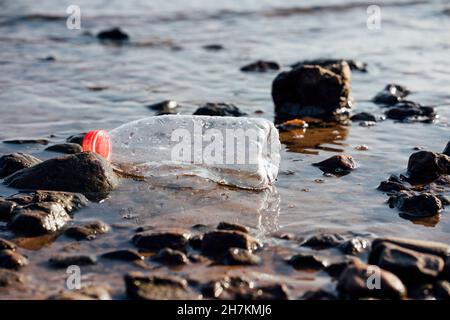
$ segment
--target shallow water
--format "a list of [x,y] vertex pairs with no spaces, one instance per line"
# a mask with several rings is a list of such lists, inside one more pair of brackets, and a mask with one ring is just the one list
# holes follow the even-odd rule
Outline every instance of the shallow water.
[[[438,105],[439,121],[435,124],[382,122],[373,127],[361,127],[356,123],[329,129],[307,129],[303,136],[283,145],[281,169],[274,191],[259,193],[228,189],[207,183],[200,190],[156,187],[144,182],[127,180],[101,204],[94,204],[76,213],[75,220],[95,218],[117,225],[111,233],[91,242],[79,242],[76,250],[101,252],[110,248],[131,247],[129,240],[136,225],[174,226],[189,227],[197,223],[214,224],[223,220],[240,222],[253,227],[259,236],[277,230],[303,236],[323,230],[349,232],[372,237],[390,235],[450,242],[450,219],[446,209],[437,220],[414,223],[403,219],[385,204],[387,197],[376,189],[377,185],[391,174],[405,171],[408,157],[416,146],[440,152],[449,140],[450,96],[449,90],[450,72],[447,67],[450,54],[450,1],[383,1],[381,30],[367,30],[366,25],[368,3],[357,1],[289,1],[127,1],[77,1],[82,13],[82,30],[67,30],[65,10],[74,1],[39,1],[17,1],[0,2],[0,66],[0,140],[22,137],[47,137],[53,143],[64,141],[67,136],[91,129],[111,129],[123,123],[155,114],[145,106],[170,98],[182,104],[181,113],[189,114],[206,101],[234,103],[251,115],[274,120],[274,109],[270,94],[271,83],[277,73],[252,74],[239,72],[239,67],[258,59],[276,60],[286,68],[296,61],[321,57],[358,59],[368,63],[369,73],[354,72],[352,84],[356,110],[382,114],[383,109],[368,101],[390,81],[408,86],[413,92],[409,99],[425,104]],[[0,293],[0,297],[42,297],[63,288],[66,273],[46,268],[48,256],[73,242],[67,238],[61,237],[39,251],[39,241],[19,240],[32,264],[23,271],[32,280],[28,291]],[[112,285],[116,298],[123,295],[121,274],[133,268],[125,263],[102,263],[86,269],[86,280]],[[312,164],[340,152],[352,154],[360,165],[356,171],[342,178],[326,177]],[[268,262],[255,270],[269,274],[281,270],[283,275],[298,278],[298,293],[311,285],[319,287],[325,280]],[[119,26],[131,36],[130,44],[123,46],[102,45],[91,35],[112,26]],[[42,145],[18,146],[0,143],[0,154],[23,150],[43,159],[57,154],[43,151]],[[217,52],[204,50],[201,46],[221,43],[226,49]],[[202,274],[203,269],[189,267],[178,272]],[[7,195],[16,191],[0,186],[0,194]],[[355,146],[363,144],[370,148],[366,151],[356,151]],[[270,258],[272,248],[262,253]],[[55,57],[55,61],[42,61],[49,56]]]

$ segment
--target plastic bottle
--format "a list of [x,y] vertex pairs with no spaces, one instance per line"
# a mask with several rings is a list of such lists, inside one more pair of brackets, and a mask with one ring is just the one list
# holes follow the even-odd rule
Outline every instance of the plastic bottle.
[[83,141],[83,150],[96,152],[109,160],[125,174],[143,178],[184,176],[183,175],[197,176],[212,180],[218,183],[248,189],[265,189],[274,182],[277,176],[280,159],[280,145],[278,131],[270,121],[258,118],[179,115],[163,115],[150,117],[130,122],[108,132],[101,130],[88,131]]

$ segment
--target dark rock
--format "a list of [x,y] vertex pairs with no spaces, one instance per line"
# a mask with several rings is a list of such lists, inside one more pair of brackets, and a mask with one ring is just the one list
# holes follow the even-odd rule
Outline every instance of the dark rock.
[[175,276],[147,275],[140,272],[131,272],[126,274],[124,279],[125,281],[127,296],[132,299],[147,300],[188,300],[199,299],[199,296],[189,288],[186,280],[182,278]]
[[369,259],[369,264],[376,264],[379,259],[380,252],[385,248],[385,244],[392,244],[408,249],[422,253],[434,255],[441,257],[442,259],[446,259],[450,254],[450,247],[449,245],[437,242],[411,239],[400,238],[394,237],[387,237],[385,238],[380,238],[373,240],[370,254]]
[[21,153],[15,153],[11,154],[5,155],[0,158],[0,178],[4,178],[16,172],[25,168],[28,168],[41,162],[43,162],[32,155]]
[[336,295],[333,293],[329,291],[322,289],[320,289],[316,291],[307,291],[301,298],[301,299],[306,300],[336,300],[338,299]]
[[82,266],[95,265],[97,262],[97,258],[93,255],[83,255],[63,254],[59,254],[54,256],[49,259],[49,262],[53,267],[58,268],[66,268],[72,265]]
[[351,107],[350,92],[351,72],[347,62],[342,62],[337,64],[329,65],[324,68],[317,65],[301,65],[287,72],[283,72],[278,75],[273,82],[272,87],[272,96],[275,106],[275,111],[279,119],[292,119],[306,117],[337,120],[347,119],[349,115],[349,110]]
[[447,281],[438,281],[438,282],[434,284],[433,291],[435,295],[435,297],[439,300],[446,300],[446,301],[450,300],[450,283]]
[[83,195],[79,193],[64,192],[52,191],[47,191],[39,190],[28,194],[33,197],[31,203],[42,202],[55,202],[61,204],[68,213],[71,213],[89,204],[89,200]]
[[339,246],[340,250],[345,254],[349,254],[354,255],[359,254],[369,249],[370,243],[368,240],[357,237],[350,239],[343,243]]
[[349,155],[342,154],[340,155],[336,155],[329,158],[323,161],[317,163],[313,163],[313,165],[319,167],[323,172],[327,173],[331,173],[340,175],[347,174],[351,171],[357,167],[357,164],[353,157]]
[[129,40],[129,36],[125,33],[119,28],[113,28],[111,29],[105,30],[98,33],[97,37],[101,40],[115,41],[120,42]]
[[34,194],[32,193],[18,193],[7,198],[6,200],[9,201],[16,203],[16,205],[21,205],[21,206],[30,204],[34,202]]
[[178,103],[176,101],[170,100],[166,100],[164,101],[147,106],[150,109],[158,112],[159,115],[170,114],[176,114],[179,107]]
[[262,259],[248,250],[243,249],[239,248],[231,248],[229,249],[228,249],[224,256],[222,260],[222,263],[226,265],[257,265],[261,264]]
[[383,180],[377,188],[377,189],[381,191],[391,193],[400,191],[405,190],[407,191],[411,189],[410,187],[405,184],[405,182],[398,180],[392,180],[390,177],[388,180],[384,181]]
[[295,269],[304,270],[304,269],[311,270],[320,270],[328,266],[329,262],[325,259],[317,256],[313,254],[299,253],[301,254],[296,254],[290,258],[286,261],[289,265],[293,266]]
[[19,286],[23,284],[24,284],[25,280],[23,276],[21,274],[11,270],[5,269],[0,268],[0,288],[9,287],[14,285]]
[[344,61],[348,64],[351,70],[359,71],[364,73],[367,72],[367,64],[363,62],[357,60],[349,59],[316,59],[312,60],[309,60],[298,62],[290,66],[293,68],[296,68],[300,66],[307,65],[318,65],[324,67],[329,66],[334,64],[338,64]]
[[449,141],[446,146],[442,153],[448,156],[450,156],[450,141]]
[[434,108],[426,106],[422,106],[416,103],[408,101],[404,101],[396,104],[385,112],[386,118],[401,121],[406,121],[404,120],[413,121],[426,121],[431,122],[436,116],[436,112]]
[[220,222],[217,227],[218,230],[224,230],[239,231],[245,233],[249,233],[249,231],[247,227],[243,225],[235,223],[221,222]]
[[203,235],[199,234],[195,235],[193,235],[189,240],[189,244],[193,249],[200,250],[202,245]]
[[410,92],[406,87],[400,85],[394,84],[389,84],[373,98],[373,102],[378,103],[376,104],[392,105],[396,104],[404,99]]
[[64,143],[60,144],[57,144],[50,146],[45,149],[46,151],[50,151],[68,154],[74,154],[82,152],[82,148],[79,144],[75,143]]
[[159,250],[167,247],[173,249],[184,250],[189,242],[190,234],[187,230],[179,229],[172,229],[153,231],[146,231],[139,233],[134,236],[132,240],[135,245],[141,248],[151,250]]
[[422,193],[417,195],[413,193],[406,191],[401,191],[389,197],[388,203],[391,208],[396,208],[402,212],[407,214],[406,217],[415,218],[430,217],[439,214],[442,210],[442,204],[438,197],[430,193]]
[[[363,263],[356,263],[348,266],[342,273],[338,281],[337,288],[342,296],[354,299],[371,297],[385,299],[400,299],[406,296],[406,288],[398,277],[392,273],[374,266],[367,265]],[[379,278],[379,288],[375,287],[377,286],[375,274],[378,273]],[[372,276],[375,279],[372,283]]]
[[106,193],[116,188],[118,184],[117,178],[109,162],[97,154],[88,152],[78,153],[80,154],[68,155],[50,159],[32,167],[21,170],[7,177],[3,182],[10,187],[21,189],[38,189],[73,192],[79,192],[88,195],[97,195],[101,193]]
[[411,179],[414,180],[433,180],[437,178],[442,174],[450,174],[450,157],[446,155],[432,152],[428,151],[419,151],[412,154],[409,159],[407,169]]
[[29,263],[28,262],[27,258],[20,254],[12,250],[6,249],[4,250],[0,250],[0,268],[12,269],[17,270],[27,265]]
[[111,296],[108,288],[98,285],[91,285],[93,286],[84,287],[78,290],[64,291],[54,295],[49,296],[47,299],[50,300],[111,300]]
[[324,270],[329,276],[334,278],[338,278],[341,274],[348,266],[356,261],[357,260],[351,260],[347,261],[344,261],[333,263],[325,267]]
[[211,44],[207,45],[204,45],[202,48],[209,51],[219,51],[224,49],[224,46],[220,44]]
[[71,218],[61,204],[54,202],[43,202],[28,205],[23,207],[17,207],[13,212],[13,216],[9,223],[9,227],[14,230],[29,235],[36,235],[55,232],[63,228]]
[[280,65],[276,62],[272,61],[267,61],[259,60],[257,61],[249,64],[242,67],[241,68],[240,70],[244,72],[260,72],[275,71],[280,69]]
[[1,238],[0,239],[0,251],[2,250],[6,250],[15,251],[16,249],[16,245],[13,243],[5,239]]
[[400,247],[394,244],[384,243],[382,250],[379,249],[377,265],[384,269],[389,271],[395,274],[406,283],[423,283],[437,278],[444,268],[444,261],[441,257],[429,254],[423,253]]
[[65,235],[71,238],[78,240],[91,240],[96,238],[98,234],[103,234],[109,232],[110,228],[106,223],[97,220],[74,226],[69,228],[65,231]]
[[362,112],[354,115],[350,118],[352,121],[368,121],[377,122],[377,118],[372,114],[366,112]]
[[421,285],[417,287],[415,287],[409,290],[408,295],[409,298],[419,300],[435,300],[434,290],[433,289],[433,285],[431,284],[424,284],[426,285]]
[[256,239],[249,235],[245,233],[238,231],[221,230],[217,231],[214,231],[204,234],[202,242],[202,251],[208,254],[212,255],[216,255],[221,254],[225,252],[231,248],[239,248],[248,250],[252,251],[258,249],[261,245]]
[[211,260],[205,256],[204,256],[200,254],[192,254],[188,256],[189,260],[193,263],[209,263]]
[[211,298],[227,300],[234,299],[255,299],[258,292],[254,287],[254,283],[249,281],[242,277],[229,277],[227,276],[221,279],[211,281],[205,284],[202,289],[202,294],[207,297]]
[[169,248],[165,248],[158,251],[158,253],[154,256],[154,260],[163,264],[172,265],[184,265],[189,263],[189,260],[186,255],[182,252],[178,250],[174,250]]
[[323,233],[325,234],[321,234],[315,235],[309,238],[304,242],[300,245],[310,247],[316,250],[329,249],[327,248],[337,247],[345,241],[345,240],[341,235],[337,234],[333,234]]
[[103,254],[102,257],[105,258],[114,260],[131,261],[135,261],[144,260],[144,256],[139,253],[138,251],[130,249],[120,249],[122,250],[117,250],[108,252]]
[[194,113],[194,115],[220,116],[229,116],[238,117],[247,115],[247,114],[239,110],[239,108],[233,104],[223,103],[206,103],[205,105],[197,109]]
[[86,134],[84,131],[83,133],[81,133],[69,136],[66,140],[66,142],[71,143],[75,143],[80,145],[81,147],[84,138]]
[[9,144],[37,144],[46,145],[49,143],[48,139],[14,139],[10,140],[5,140],[2,142]]
[[12,201],[7,200],[0,197],[0,220],[8,220],[11,218],[12,214],[13,211],[16,206],[16,203]]
[[437,194],[436,196],[441,202],[443,206],[450,205],[450,197],[440,194]]

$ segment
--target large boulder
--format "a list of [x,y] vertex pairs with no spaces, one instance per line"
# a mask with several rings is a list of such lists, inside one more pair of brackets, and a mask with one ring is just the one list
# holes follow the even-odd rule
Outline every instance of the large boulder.
[[109,162],[97,154],[88,152],[81,153],[53,158],[33,166],[17,172],[7,177],[4,182],[7,186],[20,189],[29,190],[35,190],[39,189],[60,191],[77,192],[84,194],[87,196],[108,192],[116,188],[118,184],[118,180]]
[[339,120],[348,119],[351,102],[350,96],[351,88],[351,72],[348,64],[344,60],[338,63],[327,65],[300,65],[294,68],[290,71],[280,73],[273,82],[272,87],[272,97],[275,105],[275,109],[277,116],[280,120],[292,119],[302,117],[310,117],[324,119]]

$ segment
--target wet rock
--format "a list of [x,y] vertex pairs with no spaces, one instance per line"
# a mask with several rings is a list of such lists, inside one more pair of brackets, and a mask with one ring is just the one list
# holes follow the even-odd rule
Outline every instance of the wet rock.
[[50,151],[68,154],[74,154],[82,152],[82,148],[79,144],[75,143],[64,143],[60,144],[57,144],[50,146],[45,149],[46,151]]
[[176,114],[179,107],[178,103],[176,101],[172,100],[167,100],[147,106],[150,109],[158,112],[159,115],[170,114]]
[[261,264],[262,261],[260,257],[247,250],[239,248],[231,248],[226,251],[226,252],[222,259],[222,264],[229,265],[257,265]]
[[12,214],[13,211],[16,206],[16,203],[12,201],[10,201],[0,197],[0,220],[8,220],[11,218]]
[[325,267],[324,270],[329,276],[334,278],[338,278],[342,273],[348,266],[356,261],[360,261],[358,260],[349,260],[347,261],[343,261],[332,263]]
[[378,187],[376,188],[379,190],[385,192],[392,193],[400,191],[405,190],[407,191],[411,189],[409,185],[408,185],[398,177],[394,175],[391,175],[386,181],[382,181]]
[[392,105],[396,104],[404,99],[410,92],[406,87],[396,84],[389,84],[373,98],[373,102],[378,103],[376,104]]
[[443,206],[450,205],[450,197],[440,194],[437,194],[436,196],[441,202]]
[[351,120],[356,122],[357,121],[366,121],[377,122],[377,118],[372,114],[365,112],[361,112],[354,115],[350,118]]
[[120,28],[113,28],[111,29],[105,30],[98,33],[97,38],[101,40],[106,40],[110,41],[121,42],[129,40],[129,38],[128,34],[124,33]]
[[445,148],[442,153],[448,156],[450,156],[450,142],[448,142]]
[[446,301],[450,300],[450,283],[447,281],[438,281],[435,285],[434,283],[433,291],[435,295],[438,300],[446,300]]
[[175,276],[147,275],[140,272],[131,272],[126,274],[124,279],[125,281],[127,296],[132,299],[145,300],[190,300],[197,299],[200,297],[189,288],[186,280],[182,278]]
[[202,245],[203,235],[201,234],[196,234],[198,235],[193,235],[189,240],[189,244],[193,249],[200,250]]
[[52,295],[47,298],[49,300],[111,300],[111,296],[108,288],[104,286],[98,285],[94,285],[86,287],[77,290],[65,291]]
[[66,254],[57,254],[49,259],[49,263],[50,263],[52,267],[59,268],[66,268],[72,265],[82,266],[95,265],[97,262],[97,258],[93,255]]
[[75,143],[80,145],[81,146],[82,146],[82,142],[86,134],[84,131],[83,133],[81,133],[69,136],[66,140],[66,142],[71,143]]
[[152,231],[145,231],[137,234],[133,236],[132,240],[134,244],[138,247],[149,250],[159,250],[167,247],[173,249],[184,250],[189,243],[190,234],[187,230],[179,229],[172,229]]
[[324,67],[316,65],[302,65],[295,68],[290,71],[280,73],[273,82],[272,87],[272,96],[275,106],[275,110],[278,118],[287,120],[290,119],[308,117],[337,120],[348,118],[351,105],[350,92],[351,72],[347,62],[342,62]]
[[362,238],[356,237],[351,239],[350,239],[340,245],[339,248],[344,254],[356,255],[361,253],[367,250],[370,246],[370,242],[367,240]]
[[14,209],[12,218],[9,223],[9,228],[27,235],[37,235],[55,232],[63,228],[71,218],[61,204],[54,202],[44,202],[40,203],[36,203]]
[[14,243],[2,238],[0,238],[0,251],[5,250],[15,251],[16,249],[16,245]]
[[313,236],[309,238],[300,245],[308,247],[318,250],[326,249],[330,248],[337,247],[345,241],[345,240],[341,235],[337,234],[332,234],[325,233],[321,234],[318,234]]
[[404,101],[394,105],[385,112],[386,118],[401,121],[406,121],[404,120],[413,121],[422,121],[429,122],[433,120],[436,116],[436,110],[432,107],[426,106],[422,106],[416,103],[408,101]]
[[28,194],[32,196],[32,201],[29,203],[44,202],[55,202],[61,204],[68,213],[71,213],[89,204],[89,200],[83,195],[79,193],[48,191],[39,190]]
[[227,276],[221,279],[211,281],[205,284],[202,289],[202,294],[207,297],[211,298],[220,299],[236,299],[245,295],[249,295],[253,291],[255,291],[254,285],[255,284],[242,277],[229,277]]
[[379,249],[378,258],[377,265],[386,270],[390,271],[395,274],[406,283],[421,283],[433,280],[444,270],[444,261],[441,257],[425,253],[421,253],[410,249],[403,248],[394,244],[384,243],[383,248]]
[[369,259],[369,264],[376,264],[379,259],[380,252],[382,251],[386,244],[392,244],[408,249],[422,253],[434,255],[441,257],[442,259],[446,259],[450,254],[450,246],[446,244],[441,243],[432,241],[427,241],[394,237],[387,237],[385,238],[380,238],[373,240],[370,254]]
[[330,264],[329,263],[325,258],[319,257],[313,254],[301,253],[300,254],[296,254],[294,255],[286,261],[288,264],[299,270],[320,270],[328,266]]
[[20,254],[12,250],[6,249],[4,250],[0,250],[0,268],[18,270],[28,264],[28,262],[27,258]]
[[5,269],[0,268],[0,288],[15,286],[19,286],[23,284],[24,284],[25,280],[22,274],[16,272],[11,270]]
[[338,299],[336,295],[333,293],[329,291],[322,289],[318,289],[320,290],[312,291],[308,291],[299,299],[306,300],[336,300]]
[[[341,274],[338,281],[337,288],[341,295],[353,299],[374,297],[372,298],[391,299],[400,299],[406,297],[406,288],[397,276],[390,272],[379,268],[375,266],[371,266],[360,262],[360,263],[351,264]],[[376,283],[371,281],[371,276],[373,276],[375,272],[379,272],[379,288],[375,288]]]
[[13,153],[11,154],[5,155],[0,158],[0,178],[4,178],[24,168],[28,168],[41,162],[42,161],[32,155],[21,153]]
[[219,44],[207,44],[209,45],[204,45],[202,48],[209,51],[219,51],[225,49],[223,45]]
[[367,63],[352,59],[316,59],[312,60],[309,60],[298,62],[290,66],[293,68],[296,68],[303,65],[318,65],[324,67],[335,64],[338,64],[344,61],[348,64],[351,70],[353,70],[363,72],[367,72]]
[[17,172],[7,177],[4,182],[7,186],[20,189],[39,189],[60,191],[77,192],[87,195],[106,193],[116,188],[118,184],[117,178],[109,162],[97,154],[88,152],[78,153],[80,154],[68,155],[50,159],[41,163]]
[[260,72],[275,71],[280,69],[280,65],[277,62],[273,61],[269,61],[259,60],[257,61],[249,64],[242,67],[241,68],[240,70],[244,72]]
[[351,171],[357,167],[357,164],[353,157],[349,155],[342,154],[340,155],[336,155],[329,158],[323,161],[312,164],[315,166],[320,168],[323,172],[328,173],[338,174],[340,175],[347,174]]
[[200,254],[192,254],[188,256],[189,260],[193,263],[205,263],[205,264],[210,262],[211,260],[205,256],[204,256]]
[[144,260],[144,256],[139,253],[138,251],[130,249],[120,249],[122,250],[117,250],[108,252],[103,254],[102,257],[108,259],[114,260],[131,261],[135,261]]
[[411,179],[414,180],[433,180],[437,178],[442,174],[450,174],[450,157],[446,155],[432,152],[428,151],[419,151],[412,154],[409,159],[407,169]]
[[238,117],[247,115],[247,114],[241,111],[238,107],[233,104],[225,103],[206,103],[205,105],[197,109],[194,113],[194,115],[220,116],[229,116]]
[[101,221],[96,220],[79,225],[74,226],[69,228],[65,231],[65,235],[71,238],[78,240],[90,240],[95,239],[98,235],[107,233],[110,229],[109,225]]
[[221,254],[225,252],[231,248],[239,248],[248,250],[252,251],[258,249],[261,245],[256,239],[249,235],[245,233],[238,231],[220,230],[218,231],[214,231],[204,234],[202,242],[202,251],[208,254],[213,255]]
[[426,193],[416,194],[406,191],[401,191],[389,197],[388,203],[391,208],[396,208],[402,212],[402,213],[406,213],[408,217],[415,218],[430,217],[439,214],[442,210],[443,207],[441,202],[438,197],[430,193]]
[[189,263],[189,260],[186,255],[182,252],[178,250],[174,250],[169,248],[165,248],[158,251],[158,253],[154,256],[154,260],[163,264],[170,265],[184,265]]
[[25,144],[37,144],[46,145],[49,143],[48,139],[13,139],[11,140],[4,140],[3,143],[12,144],[20,144],[18,145]]
[[421,285],[417,287],[410,289],[408,293],[408,297],[411,299],[424,300],[434,300],[436,299],[434,295],[433,286],[432,284],[424,284],[426,285]]
[[217,225],[217,229],[220,230],[224,230],[239,231],[245,233],[249,233],[249,231],[247,227],[243,225],[235,223],[221,222]]

